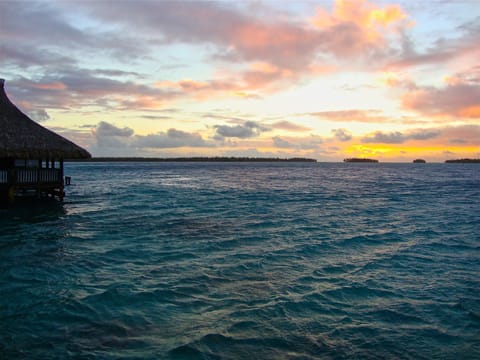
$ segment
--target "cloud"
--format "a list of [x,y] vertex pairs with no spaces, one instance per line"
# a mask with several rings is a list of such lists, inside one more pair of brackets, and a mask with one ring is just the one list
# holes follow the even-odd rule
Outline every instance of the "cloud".
[[335,138],[342,142],[344,142],[348,141],[352,139],[352,135],[351,134],[348,130],[340,128],[341,129],[333,129],[332,132],[334,134]]
[[334,2],[333,9],[331,13],[326,12],[323,8],[319,8],[316,15],[312,21],[317,28],[325,32],[326,38],[327,49],[338,57],[348,57],[357,56],[363,53],[369,54],[376,53],[380,53],[382,49],[388,47],[389,40],[389,36],[396,35],[401,35],[403,31],[411,25],[408,19],[408,15],[404,11],[399,5],[387,5],[383,7],[377,7],[374,3],[363,0],[353,1],[338,0]]
[[[387,37],[398,33],[407,26],[408,15],[397,5],[391,5],[380,7],[371,2],[363,1],[345,1],[339,0],[335,2],[331,14],[320,8],[310,21],[292,16],[289,18],[272,8],[265,11],[268,15],[253,12],[245,5],[227,6],[223,3],[213,2],[119,2],[113,10],[110,4],[105,2],[74,3],[75,10],[92,21],[107,24],[123,34],[138,34],[136,39],[113,38],[112,33],[97,33],[95,39],[100,39],[112,48],[117,48],[128,54],[134,54],[142,44],[144,49],[153,49],[151,44],[184,44],[208,46],[213,52],[213,58],[233,63],[268,64],[274,71],[269,72],[253,69],[243,72],[243,81],[249,84],[270,83],[281,78],[291,78],[294,73],[312,74],[321,65],[325,65],[325,56],[330,56],[341,62],[348,56],[359,59],[370,52],[383,52],[388,45]],[[57,14],[67,9],[60,6],[54,14],[46,15],[54,21],[55,29],[65,29],[66,39],[70,36],[81,44],[90,45],[90,36],[65,22],[67,18]]]
[[[245,67],[241,70],[233,71],[223,71],[218,74],[216,78],[202,81],[189,79],[183,79],[175,81],[159,81],[155,84],[157,88],[180,93],[186,96],[192,96],[198,99],[205,99],[213,97],[233,97],[251,100],[258,100],[263,98],[256,92],[261,91],[265,93],[273,93],[287,87],[301,78],[304,70],[293,71],[288,69],[281,68],[273,64],[262,62],[254,62]],[[327,67],[315,69],[316,73],[332,71]]]
[[[398,5],[379,6],[367,1],[346,1],[336,0],[331,13],[320,8],[309,18],[287,15],[267,5],[261,7],[262,12],[252,11],[253,4],[239,3],[234,5],[218,2],[120,1],[113,10],[110,2],[31,2],[28,7],[10,2],[0,2],[2,42],[2,57],[0,65],[19,70],[20,66],[32,68],[37,74],[34,81],[42,83],[46,80],[65,85],[64,91],[72,94],[56,101],[53,96],[45,104],[52,107],[79,106],[89,101],[104,108],[134,107],[147,109],[161,106],[165,100],[173,100],[183,96],[204,99],[214,96],[260,99],[264,92],[270,93],[284,89],[301,80],[334,70],[340,62],[350,66],[354,57],[356,63],[371,67],[371,54],[388,53],[389,38],[405,27],[408,16]],[[204,59],[216,65],[220,62],[228,64],[209,79],[159,80],[156,88],[125,81],[126,77],[138,80],[141,76],[137,71],[121,70],[134,63],[148,65],[161,62],[159,47],[184,44],[200,49]],[[111,68],[86,70],[88,62],[85,54],[109,63]],[[112,78],[117,78],[133,96],[126,100],[126,93],[115,88]],[[30,98],[46,96],[37,88],[30,90]],[[103,88],[86,88],[86,84],[97,84]],[[84,21],[73,22],[71,13]],[[75,76],[83,72],[86,76]]]
[[436,86],[426,86],[418,85],[416,82],[402,74],[391,72],[384,72],[379,80],[390,88],[400,93],[396,95],[400,97],[403,109],[416,112],[427,117],[436,117],[472,119],[480,119],[480,66],[476,65],[466,70],[443,77],[443,83]]
[[275,129],[286,130],[294,132],[301,132],[310,131],[313,129],[297,124],[293,123],[289,121],[279,121],[270,125],[271,128]]
[[423,114],[430,115],[450,116],[476,119],[480,119],[480,83],[473,83],[458,82],[448,84],[443,87],[419,87],[415,90],[405,93],[402,98],[402,105],[405,109],[412,110]]
[[434,138],[439,136],[440,132],[437,130],[421,130],[413,130],[409,132],[405,133],[397,131],[386,133],[381,131],[377,131],[372,134],[366,136],[361,139],[361,143],[372,143],[395,144],[400,144],[405,142],[409,140],[426,140]]
[[[0,59],[0,64],[4,69],[20,67],[23,69],[31,69],[36,70],[40,67],[45,68],[57,69],[61,69],[67,67],[76,66],[77,62],[73,57],[58,53],[48,49],[43,49],[39,47],[33,46],[27,44],[4,41],[1,48],[2,57]],[[0,2],[0,11],[1,9],[1,4],[4,4],[8,2]],[[0,28],[3,32],[3,27],[0,23]]]
[[107,122],[102,121],[91,131],[96,141],[97,148],[108,148],[111,154],[115,150],[121,153],[128,149],[138,152],[147,149],[165,149],[187,147],[213,147],[213,143],[205,141],[200,134],[187,132],[171,128],[165,132],[161,132],[145,135],[136,135],[132,129],[127,127],[121,128]]
[[282,137],[276,136],[272,138],[275,147],[280,148],[288,149],[305,150],[318,150],[320,145],[323,143],[323,139],[316,135],[311,135],[307,137]]
[[449,126],[438,129],[441,133],[442,140],[445,142],[452,143],[469,145],[476,146],[480,146],[480,125],[472,124],[471,125]]
[[373,109],[365,110],[353,109],[349,110],[327,111],[313,112],[306,114],[324,120],[338,122],[354,122],[377,123],[381,123],[392,120],[385,116],[384,116],[382,111]]
[[134,132],[131,128],[126,127],[120,128],[114,125],[104,121],[102,121],[97,124],[97,126],[91,130],[93,136],[95,140],[95,144],[94,148],[107,149],[114,149],[121,152],[128,148]]
[[34,109],[28,111],[28,115],[33,119],[38,122],[43,122],[49,120],[50,118],[49,114],[43,109]]
[[94,130],[94,135],[98,137],[108,137],[112,136],[121,137],[129,137],[133,135],[134,131],[130,128],[126,127],[122,128],[116,127],[117,126],[111,124],[104,121],[101,121]]
[[248,138],[255,137],[261,134],[261,133],[269,130],[268,128],[253,121],[246,121],[242,124],[232,126],[228,125],[215,125],[216,133],[215,138],[218,140],[222,140],[225,138],[234,137],[243,139]]
[[131,145],[132,146],[138,148],[158,148],[163,149],[168,148],[191,147],[211,147],[214,145],[206,142],[199,134],[186,132],[172,128],[165,132],[161,132],[144,136],[137,135]]
[[34,104],[38,107],[54,109],[68,109],[75,108],[80,109],[95,106],[110,110],[117,110],[134,109],[138,110],[147,109],[157,109],[167,102],[181,95],[177,92],[164,90],[142,84],[138,84],[131,81],[123,81],[95,76],[95,71],[83,69],[64,70],[63,75],[59,76],[50,75],[41,77],[36,80],[21,78],[7,82],[6,85],[13,100],[20,99],[26,104]]
[[404,144],[412,141],[416,142],[414,147],[429,146],[437,146],[440,144],[454,144],[472,148],[480,146],[480,125],[460,125],[458,126],[446,126],[424,129],[410,129],[403,132],[399,131],[386,132],[378,131],[368,134],[360,139],[361,143],[374,144]]
[[467,142],[466,140],[462,139],[452,139],[448,142],[454,144],[466,144]]
[[231,78],[220,80],[208,80],[202,81],[186,79],[175,81],[159,81],[155,83],[155,87],[163,91],[176,93],[182,96],[187,97],[191,96],[201,100],[213,97],[232,97],[249,98],[254,97],[253,94],[246,93],[247,88],[241,83],[239,79]]
[[[318,35],[315,31],[288,21],[283,20],[271,10],[270,19],[266,20],[248,13],[239,6],[226,6],[226,4],[215,2],[145,2],[137,3],[124,1],[117,4],[114,12],[110,4],[101,2],[82,4],[79,8],[90,17],[116,25],[128,31],[140,32],[160,43],[210,44],[216,47],[216,57],[233,61],[262,61],[274,64],[283,68],[301,68],[309,64],[316,49],[315,42]],[[126,18],[123,14],[130,14]]]
[[296,146],[286,140],[285,140],[278,136],[272,138],[272,139],[274,142],[274,146],[278,148],[295,148]]
[[83,27],[71,21],[69,14],[71,10],[77,3],[70,2],[65,8],[62,3],[29,2],[29,7],[21,3],[8,1],[0,1],[0,7],[1,20],[0,25],[2,36],[2,57],[0,63],[11,64],[21,64],[28,67],[41,66],[51,70],[50,73],[58,73],[56,65],[60,64],[74,66],[79,61],[75,60],[82,57],[87,53],[91,55],[108,53],[117,59],[128,59],[133,54],[142,54],[142,48],[139,43],[124,33],[120,37],[118,32],[112,31],[99,31],[103,26],[95,26]]
[[396,59],[393,60],[385,66],[386,69],[395,70],[419,66],[446,64],[461,58],[465,61],[466,58],[470,58],[475,64],[480,54],[480,25],[480,15],[472,20],[457,27],[455,33],[461,32],[455,37],[451,34],[443,34],[438,38],[434,38],[430,46],[423,52],[419,52],[414,49],[414,45],[410,39],[403,33],[403,50]]

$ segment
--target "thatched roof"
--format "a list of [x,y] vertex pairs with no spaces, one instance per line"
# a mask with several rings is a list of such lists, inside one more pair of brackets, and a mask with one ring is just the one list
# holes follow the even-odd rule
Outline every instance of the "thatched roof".
[[10,157],[19,158],[44,158],[57,159],[62,158],[66,159],[89,158],[92,157],[87,151],[61,136],[45,128],[32,120],[15,106],[8,98],[5,92],[4,85],[4,80],[0,78],[0,158]]

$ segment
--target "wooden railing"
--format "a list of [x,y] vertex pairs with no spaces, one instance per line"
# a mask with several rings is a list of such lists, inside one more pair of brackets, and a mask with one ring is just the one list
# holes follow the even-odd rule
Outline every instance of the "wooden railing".
[[29,169],[17,168],[18,169],[0,170],[0,184],[21,185],[62,185],[62,174],[60,169],[37,169],[33,168]]

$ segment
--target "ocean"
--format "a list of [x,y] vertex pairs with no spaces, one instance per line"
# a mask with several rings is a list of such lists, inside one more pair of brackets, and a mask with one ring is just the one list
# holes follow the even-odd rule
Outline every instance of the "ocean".
[[64,203],[22,203],[11,209],[0,209],[0,359],[433,359],[480,359],[480,166],[476,164],[262,163],[125,163],[66,163],[66,175],[73,177]]

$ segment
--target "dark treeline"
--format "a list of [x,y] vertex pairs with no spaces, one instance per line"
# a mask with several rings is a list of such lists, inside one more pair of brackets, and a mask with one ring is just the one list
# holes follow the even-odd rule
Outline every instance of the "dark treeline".
[[365,163],[363,162],[374,163],[378,163],[379,161],[375,159],[361,158],[347,158],[342,161],[347,162],[360,162]]
[[447,160],[446,159],[445,163],[480,163],[480,159],[472,159],[467,158],[463,159]]
[[67,160],[70,162],[314,162],[318,161],[314,159],[297,157],[291,158],[274,158],[252,157],[187,157],[165,158],[137,157],[95,157],[88,159],[77,159]]

